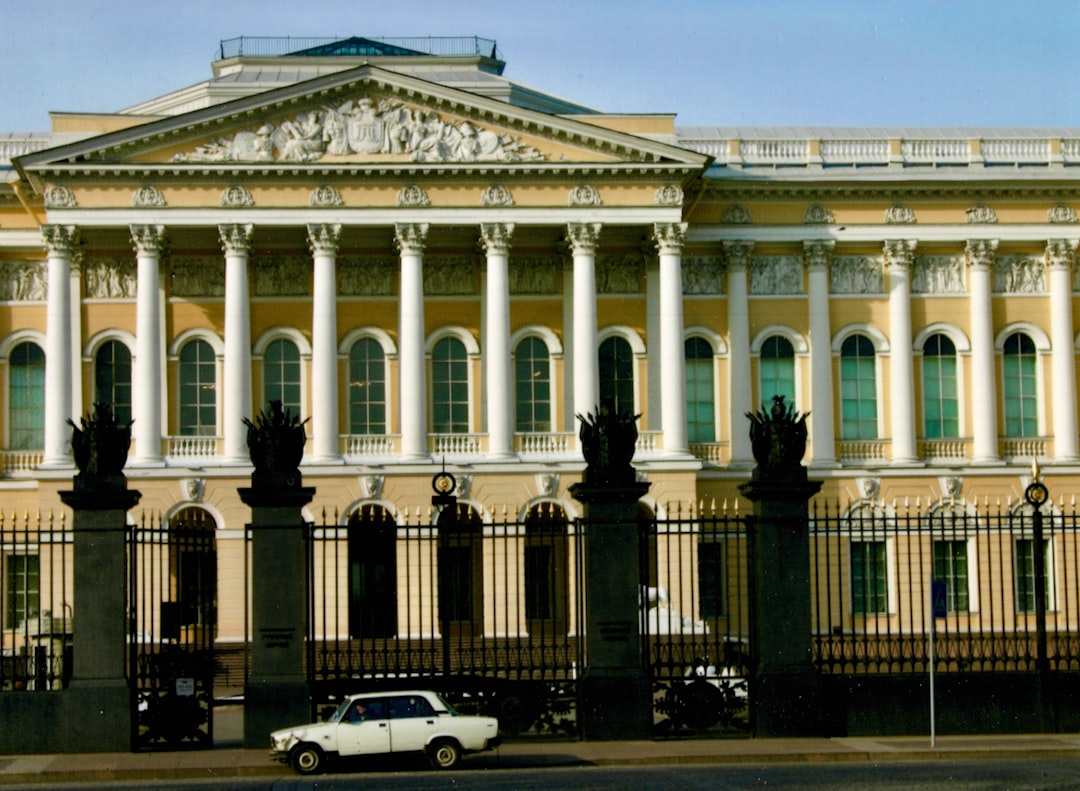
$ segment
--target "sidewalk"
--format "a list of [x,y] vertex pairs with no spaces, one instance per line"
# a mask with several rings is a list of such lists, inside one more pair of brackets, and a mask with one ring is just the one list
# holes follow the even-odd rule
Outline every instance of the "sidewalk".
[[[1036,753],[1049,757],[1080,758],[1080,734],[1050,735],[1022,735],[1008,736],[940,736],[932,749],[928,737],[899,737],[815,739],[698,739],[624,742],[526,741],[506,743],[496,751],[468,756],[461,765],[465,769],[491,769],[594,765],[645,765],[705,763],[745,763],[932,760],[952,760],[1026,758]],[[141,781],[163,777],[176,778],[292,777],[291,770],[268,759],[268,750],[225,747],[211,750],[183,752],[0,756],[0,786],[18,783],[50,784],[107,781]]]

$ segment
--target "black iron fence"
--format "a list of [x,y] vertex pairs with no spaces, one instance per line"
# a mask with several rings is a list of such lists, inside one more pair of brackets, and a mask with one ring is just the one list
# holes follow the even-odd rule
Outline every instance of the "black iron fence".
[[75,625],[72,568],[72,536],[64,514],[43,513],[0,513],[0,540],[3,578],[0,587],[0,688],[3,692],[55,690],[66,688],[71,677],[73,637]]
[[[814,624],[814,662],[823,673],[908,673],[928,670],[930,631],[935,630],[935,669],[945,671],[1077,670],[1080,666],[1080,540],[1075,505],[1044,504],[1040,520],[1027,502],[978,504],[953,501],[926,507],[865,502],[843,510],[828,504],[816,504],[811,517],[811,596]],[[936,581],[938,602],[931,599]]]

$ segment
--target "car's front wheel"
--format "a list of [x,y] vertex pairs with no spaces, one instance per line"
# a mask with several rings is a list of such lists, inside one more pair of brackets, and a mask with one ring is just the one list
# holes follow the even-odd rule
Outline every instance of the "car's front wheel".
[[449,739],[441,739],[431,744],[428,751],[429,760],[434,768],[444,770],[453,768],[459,763],[461,756],[461,748],[457,743]]
[[294,771],[302,775],[312,775],[323,771],[326,762],[325,753],[316,745],[308,743],[302,743],[293,748],[290,754],[290,764]]

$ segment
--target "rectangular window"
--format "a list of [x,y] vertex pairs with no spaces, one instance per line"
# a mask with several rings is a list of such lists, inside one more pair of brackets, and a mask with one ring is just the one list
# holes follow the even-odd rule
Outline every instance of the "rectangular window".
[[934,579],[946,583],[947,599],[947,611],[951,613],[970,612],[967,541],[963,540],[942,540],[933,542],[934,568]]
[[852,541],[851,548],[852,605],[856,614],[882,614],[888,612],[887,601],[888,580],[885,541]]
[[6,603],[5,622],[6,628],[15,629],[29,619],[35,618],[38,614],[40,590],[39,585],[40,564],[38,555],[32,554],[23,554],[21,555],[7,555],[6,560]]
[[699,605],[699,618],[704,619],[711,619],[723,617],[727,614],[725,561],[726,555],[724,544],[714,541],[703,541],[698,544]]
[[[1034,539],[1020,538],[1015,540],[1014,572],[1016,612],[1021,613],[1035,613]],[[1051,609],[1051,569],[1049,543],[1044,540],[1043,545],[1044,567],[1046,576],[1045,593],[1044,599],[1047,611]]]

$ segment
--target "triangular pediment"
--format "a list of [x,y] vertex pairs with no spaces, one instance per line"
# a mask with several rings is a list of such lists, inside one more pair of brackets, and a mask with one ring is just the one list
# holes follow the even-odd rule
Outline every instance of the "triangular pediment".
[[705,166],[708,157],[646,138],[615,131],[574,119],[516,107],[504,102],[373,66],[365,65],[290,86],[28,155],[15,163],[25,172],[65,165],[177,166],[282,167],[381,165],[386,166],[542,164],[590,163],[600,167],[630,162]]

